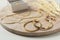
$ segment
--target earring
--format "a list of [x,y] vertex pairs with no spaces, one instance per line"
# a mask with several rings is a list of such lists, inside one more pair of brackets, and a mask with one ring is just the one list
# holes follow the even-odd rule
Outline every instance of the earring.
[[[42,25],[39,21],[33,20],[35,21],[30,21],[24,24],[24,27],[26,31],[30,32],[34,32],[40,30],[40,29],[42,26]],[[33,30],[30,30],[25,28],[27,25],[28,24],[30,23],[33,22],[33,26],[37,29]],[[37,25],[39,22],[39,26]]]
[[44,27],[42,27],[42,30],[48,30],[52,28],[53,26],[53,25],[52,21],[55,21],[55,18],[47,16],[45,19],[49,24],[48,26]]
[[45,27],[41,27],[41,30],[48,30],[52,28],[53,27],[53,23],[51,22],[49,22],[49,25]]

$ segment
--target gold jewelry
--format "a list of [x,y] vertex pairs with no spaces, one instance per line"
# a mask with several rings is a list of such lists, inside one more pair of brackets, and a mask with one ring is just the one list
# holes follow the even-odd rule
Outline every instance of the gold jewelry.
[[51,21],[56,21],[56,17],[52,16],[48,16],[50,15],[46,16],[45,20],[48,22]]
[[[42,25],[40,22],[35,20],[35,21],[30,21],[24,24],[24,27],[26,31],[30,32],[34,32],[40,30],[40,28]],[[25,28],[27,24],[31,23],[32,22],[33,22],[33,24],[36,29],[34,30],[29,30]],[[39,27],[38,25],[37,27],[36,23],[40,23]]]
[[53,23],[52,22],[48,22],[51,23],[46,27],[42,27],[41,31],[42,30],[48,30],[52,28],[53,27]]
[[51,16],[48,15],[45,19],[49,24],[47,27],[42,27],[42,30],[47,30],[52,28],[53,26],[53,25],[52,21],[56,21],[55,17]]

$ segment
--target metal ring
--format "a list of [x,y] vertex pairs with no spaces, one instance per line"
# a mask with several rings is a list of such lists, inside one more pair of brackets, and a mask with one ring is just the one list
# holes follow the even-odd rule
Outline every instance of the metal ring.
[[41,30],[48,30],[52,28],[53,27],[53,23],[52,22],[48,22],[51,23],[46,27],[41,27]]
[[53,22],[51,21],[56,21],[54,16],[50,17],[51,16],[48,16],[44,19],[50,24],[46,27],[41,27],[41,30],[48,30],[52,28],[53,26]]
[[[30,21],[24,24],[24,26],[25,30],[29,32],[34,32],[40,30],[40,27],[42,26],[41,22],[39,27],[35,25],[37,24],[35,23],[39,23],[36,21]],[[33,24],[36,29],[34,30],[29,30],[25,28],[27,24],[32,23],[30,22],[34,22],[34,24]]]

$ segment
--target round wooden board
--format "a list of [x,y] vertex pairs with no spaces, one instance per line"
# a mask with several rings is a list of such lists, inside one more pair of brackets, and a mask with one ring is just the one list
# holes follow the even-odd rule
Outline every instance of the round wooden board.
[[[32,11],[32,13],[30,14],[30,10],[24,11],[24,12],[16,12],[16,13],[13,13],[11,12],[12,9],[11,8],[10,6],[6,6],[5,8],[3,8],[3,10],[0,12],[0,23],[7,30],[11,32],[19,35],[24,35],[24,36],[42,36],[42,35],[48,35],[48,34],[52,34],[60,31],[60,19],[58,17],[56,18],[58,20],[54,24],[54,26],[51,29],[48,30],[39,30],[34,32],[29,32],[25,30],[24,26],[23,25],[25,22],[31,21],[31,20],[35,20],[36,19],[40,20],[41,22],[44,22],[44,19],[45,17],[42,16],[42,18],[40,14]],[[23,20],[19,21],[21,19],[26,17],[26,19],[23,19]],[[37,18],[29,18],[29,17],[37,17]],[[11,24],[11,22],[16,22]],[[40,17],[37,17],[37,16],[40,16]],[[32,30],[34,29],[34,26]],[[20,23],[22,21],[22,23]],[[7,23],[9,23],[8,25]],[[45,16],[45,15],[44,15]],[[28,18],[27,17],[28,17]],[[41,18],[41,19],[40,18]],[[31,27],[31,26],[30,26]]]

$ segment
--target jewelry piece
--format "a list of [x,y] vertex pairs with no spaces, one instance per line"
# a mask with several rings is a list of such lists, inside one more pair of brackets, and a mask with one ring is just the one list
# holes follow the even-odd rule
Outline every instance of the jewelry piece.
[[[5,18],[17,15],[20,15],[18,14],[15,13],[15,14],[4,16],[6,17],[1,18],[1,20],[4,20]],[[4,24],[11,24],[18,23],[20,20],[19,21],[15,22],[17,21],[13,22],[11,22],[9,23],[10,22]],[[30,15],[30,13],[29,11],[28,15],[25,16],[28,16]],[[22,20],[22,19],[21,18],[21,20]]]
[[52,21],[56,21],[55,17],[56,18],[57,17],[52,16],[48,16],[50,15],[46,16],[45,20],[50,24],[46,27],[42,27],[41,29],[43,30],[47,30],[52,28],[53,26],[53,25]]
[[[18,22],[14,22],[6,23],[7,24],[12,24],[20,22],[21,20],[26,19],[34,18],[38,18],[42,16],[42,15],[40,12],[41,15],[39,16],[34,17],[24,18],[18,21]],[[2,18],[1,20],[5,19],[6,17],[10,17],[18,14],[16,14],[16,13],[12,15],[8,15]],[[31,10],[30,10],[28,15],[25,15],[28,16],[31,14]],[[24,17],[25,17],[25,16],[24,16]]]
[[[26,31],[30,32],[34,32],[40,30],[40,28],[42,25],[39,21],[33,20],[35,21],[30,21],[24,24],[24,27]],[[27,24],[31,23],[32,22],[33,22],[33,26],[37,29],[33,30],[29,30],[25,28]],[[35,24],[39,23],[41,25],[38,26]]]
[[48,16],[50,15],[46,16],[46,19],[45,19],[47,22],[52,21],[56,21],[56,17],[52,16]]
[[45,30],[43,31],[51,29],[53,27],[53,23],[51,22],[49,22],[49,25],[45,27],[41,27],[41,30]]

